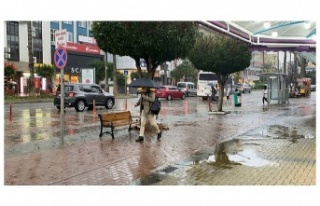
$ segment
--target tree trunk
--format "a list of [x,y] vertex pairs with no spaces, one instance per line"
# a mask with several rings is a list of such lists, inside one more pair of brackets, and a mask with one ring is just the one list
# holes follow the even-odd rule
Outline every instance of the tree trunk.
[[298,65],[299,65],[301,69],[300,73],[302,77],[305,77],[306,76],[306,72],[305,70],[307,63],[306,59],[302,57],[299,55],[297,55]]
[[116,95],[118,94],[118,90],[117,77],[117,67],[116,60],[116,56],[117,55],[113,54],[113,94]]
[[286,70],[287,64],[287,51],[285,51],[284,54],[284,60],[283,73],[286,74],[286,72],[287,68]]
[[295,87],[293,88],[297,88],[298,84],[297,86],[297,80],[296,82],[297,78],[298,75],[297,74],[298,67],[297,69],[298,65],[297,53],[294,53],[294,66],[293,71],[294,77],[293,75],[294,79],[294,83]]
[[228,78],[228,75],[226,76],[219,74],[216,75],[220,78],[218,78],[219,92],[218,101],[217,110],[218,112],[222,112],[223,111],[222,108],[223,104],[224,90],[225,84]]
[[34,84],[34,67],[33,54],[32,37],[32,22],[30,21],[27,22],[28,43],[28,47],[29,63],[30,74],[29,81],[29,85],[30,96],[36,96]]
[[142,73],[140,63],[140,58],[135,58],[135,61],[138,74],[141,79],[142,77]]

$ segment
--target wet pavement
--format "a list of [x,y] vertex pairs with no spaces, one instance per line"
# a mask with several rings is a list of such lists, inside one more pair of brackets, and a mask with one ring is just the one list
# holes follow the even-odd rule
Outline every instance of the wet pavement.
[[[260,91],[255,91],[250,94],[243,94],[242,107],[234,107],[233,98],[224,103],[223,109],[231,113],[224,115],[209,114],[208,109],[208,103],[196,97],[190,97],[185,100],[162,101],[162,109],[157,122],[168,126],[170,130],[164,130],[162,141],[157,141],[155,132],[147,131],[144,143],[136,143],[135,139],[139,133],[138,129],[128,132],[126,128],[116,129],[114,141],[111,136],[105,134],[99,140],[100,124],[97,114],[108,111],[103,108],[98,108],[96,112],[90,111],[78,113],[72,108],[66,109],[63,135],[60,129],[60,113],[51,103],[31,104],[14,104],[13,122],[8,121],[9,104],[5,106],[4,185],[316,185],[316,99],[314,91],[308,98],[293,98],[288,105],[277,105],[274,100],[267,108],[262,106]],[[135,120],[138,116],[138,109],[133,106],[137,98],[131,99],[118,99],[114,111],[127,109],[131,111]]]

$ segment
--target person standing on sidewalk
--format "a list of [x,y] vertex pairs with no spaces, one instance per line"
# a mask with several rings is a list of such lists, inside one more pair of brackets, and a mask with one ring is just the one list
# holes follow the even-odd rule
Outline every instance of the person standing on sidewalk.
[[217,99],[216,96],[217,92],[217,88],[213,85],[211,87],[211,92],[212,92],[211,96],[211,100],[214,101],[218,100]]
[[264,106],[264,102],[265,100],[268,104],[269,102],[267,98],[267,87],[268,86],[264,85],[263,94],[263,99],[262,97],[263,104]]
[[138,142],[140,142],[144,140],[144,136],[145,128],[148,121],[152,127],[156,129],[157,134],[157,138],[159,141],[160,137],[161,139],[162,133],[157,124],[155,121],[155,116],[149,111],[150,109],[150,105],[155,99],[155,95],[154,91],[149,88],[142,88],[141,95],[141,96],[135,106],[136,107],[140,105],[141,125],[140,130],[140,134],[138,138],[135,140]]

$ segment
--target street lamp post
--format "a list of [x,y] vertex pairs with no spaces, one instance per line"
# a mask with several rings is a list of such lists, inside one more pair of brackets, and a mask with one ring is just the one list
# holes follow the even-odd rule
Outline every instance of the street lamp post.
[[107,56],[107,52],[105,52],[105,58],[104,56],[105,60],[105,87],[104,88],[106,92],[109,92],[108,81],[108,77],[107,72],[108,74],[108,68],[107,63],[108,65]]

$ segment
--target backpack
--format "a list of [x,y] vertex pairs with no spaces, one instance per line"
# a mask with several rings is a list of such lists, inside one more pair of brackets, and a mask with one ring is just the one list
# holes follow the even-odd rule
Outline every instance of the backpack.
[[161,102],[157,99],[159,98],[155,98],[154,103],[153,101],[150,105],[150,109],[149,111],[153,114],[158,115],[161,109]]

